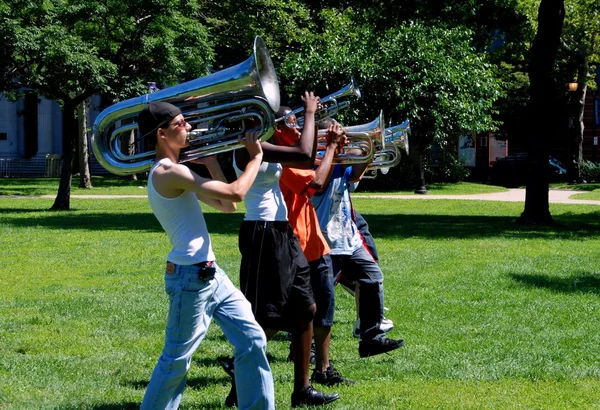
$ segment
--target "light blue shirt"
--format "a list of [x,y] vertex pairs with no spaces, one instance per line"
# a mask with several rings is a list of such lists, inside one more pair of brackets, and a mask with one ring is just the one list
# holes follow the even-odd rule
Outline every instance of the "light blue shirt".
[[324,190],[315,194],[311,199],[312,202],[315,207],[321,229],[331,249],[331,255],[351,255],[362,246],[362,239],[353,218],[353,210],[349,192],[349,182],[352,171],[352,167],[346,167],[344,171],[341,165],[335,165],[328,185]]

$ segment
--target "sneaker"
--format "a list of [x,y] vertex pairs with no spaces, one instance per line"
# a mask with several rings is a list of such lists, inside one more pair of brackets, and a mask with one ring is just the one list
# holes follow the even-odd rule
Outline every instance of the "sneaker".
[[385,317],[383,317],[383,318],[380,325],[380,329],[384,331],[386,333],[390,331],[394,328],[394,325],[392,320]]
[[225,406],[229,408],[237,407],[238,403],[237,397],[237,393],[234,374],[234,357],[218,357],[217,360],[227,374],[231,377],[232,385],[230,391],[227,396],[225,400]]
[[[394,325],[392,320],[385,317],[384,317],[380,325],[380,329],[386,333],[394,329]],[[356,338],[360,338],[360,319],[357,319],[354,324],[353,331],[353,336]]]
[[227,357],[223,356],[217,358],[218,363],[219,363],[225,372],[233,379],[234,377],[234,357]]
[[384,335],[380,335],[372,339],[366,340],[361,340],[359,344],[359,354],[361,358],[372,356],[388,352],[396,349],[404,345],[404,340],[400,339],[397,340],[388,338]]
[[315,369],[311,377],[311,381],[315,383],[327,386],[332,386],[341,384],[350,385],[356,384],[354,380],[348,379],[344,377],[331,365],[324,371],[320,371]]
[[[311,345],[310,357],[309,362],[311,365],[316,363],[316,354],[314,342]],[[293,362],[294,360],[294,354],[293,350],[292,343],[290,343],[289,353],[287,359],[288,362]]]
[[339,399],[340,397],[338,393],[329,394],[323,393],[316,390],[310,385],[299,392],[292,393],[291,399],[291,403],[292,407],[296,407],[304,405],[317,406],[324,405],[332,402]]

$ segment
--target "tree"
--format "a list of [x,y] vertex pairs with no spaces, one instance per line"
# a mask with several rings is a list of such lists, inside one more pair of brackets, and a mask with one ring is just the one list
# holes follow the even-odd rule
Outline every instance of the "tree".
[[541,0],[538,15],[538,29],[531,48],[531,58],[529,67],[531,124],[528,141],[528,166],[529,170],[526,187],[525,209],[517,221],[522,224],[550,224],[554,222],[549,210],[549,202],[548,195],[549,187],[548,176],[549,158],[548,137],[554,133],[554,126],[551,119],[556,117],[557,88],[555,78],[555,67],[557,52],[559,47],[564,18],[564,0]]
[[565,0],[565,17],[563,33],[561,38],[563,49],[567,55],[567,59],[564,63],[567,77],[564,83],[574,81],[578,83],[577,90],[573,92],[568,105],[569,115],[569,152],[569,180],[573,182],[581,182],[579,166],[583,156],[583,135],[584,129],[583,118],[586,94],[588,86],[596,89],[592,67],[596,63],[600,63],[600,2],[593,0]]
[[[423,154],[434,142],[444,145],[456,139],[463,133],[469,131],[492,130],[496,124],[492,118],[493,110],[492,106],[500,94],[500,89],[493,72],[485,59],[485,55],[476,51],[472,44],[472,32],[463,27],[452,28],[434,27],[419,23],[411,23],[388,29],[383,33],[377,32],[371,25],[360,23],[365,20],[353,10],[349,9],[342,13],[335,10],[322,10],[320,16],[324,21],[324,30],[307,39],[303,51],[289,54],[281,70],[284,83],[294,87],[325,85],[334,90],[345,83],[351,77],[355,75],[364,97],[343,116],[350,121],[370,121],[382,108],[386,116],[399,122],[408,117],[411,121],[411,149]],[[307,79],[299,84],[296,78]]]
[[103,93],[114,101],[146,92],[147,82],[154,81],[169,85],[205,74],[213,55],[205,28],[197,21],[199,6],[198,1],[154,0],[105,0],[100,2],[92,0],[78,1],[52,0],[41,1],[18,0],[5,0],[0,5],[0,36],[3,46],[0,56],[0,90],[16,98],[22,90],[30,89],[61,104],[63,115],[63,156],[59,189],[52,209],[69,209],[73,161],[75,154],[77,136],[76,107],[94,94]]

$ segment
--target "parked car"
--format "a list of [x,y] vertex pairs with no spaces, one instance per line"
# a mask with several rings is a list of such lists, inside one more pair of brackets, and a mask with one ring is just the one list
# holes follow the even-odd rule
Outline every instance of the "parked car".
[[[518,153],[497,160],[492,166],[490,184],[508,187],[517,187],[525,185],[528,173],[527,162],[527,153]],[[550,155],[548,172],[549,182],[564,182],[567,178],[567,170],[565,165],[555,157]]]

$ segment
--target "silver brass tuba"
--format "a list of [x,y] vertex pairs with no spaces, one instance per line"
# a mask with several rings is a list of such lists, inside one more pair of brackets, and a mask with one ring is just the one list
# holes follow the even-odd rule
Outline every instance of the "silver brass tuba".
[[129,134],[137,128],[136,120],[139,113],[149,102],[162,101],[172,103],[180,108],[186,120],[194,129],[187,135],[191,145],[180,153],[180,162],[236,149],[242,146],[237,139],[240,134],[244,132],[244,120],[251,120],[256,124],[260,124],[261,140],[266,140],[273,134],[275,121],[274,114],[279,108],[280,96],[277,76],[264,41],[257,36],[254,42],[254,54],[244,62],[215,73],[149,94],[122,101],[107,108],[98,115],[93,126],[91,139],[94,155],[103,167],[114,174],[125,175],[146,171],[151,167],[156,151],[148,151],[130,155],[124,154],[121,150],[121,137]]
[[[361,98],[361,93],[359,89],[356,85],[352,77],[350,83],[343,88],[328,96],[320,99],[321,106],[323,107],[315,112],[315,122],[334,117],[340,111],[348,107],[350,103],[346,98],[353,97]],[[277,119],[276,122],[285,121],[287,126],[303,128],[304,120],[304,116],[298,115],[304,112],[304,107],[296,109]],[[288,122],[288,118],[293,115],[296,116],[296,123],[293,124]]]
[[[343,151],[334,159],[334,163],[339,163],[349,165],[367,163],[373,161],[377,150],[385,145],[384,136],[384,114],[381,109],[379,116],[371,122],[365,124],[345,127],[342,128],[348,140],[348,144],[343,147]],[[327,130],[319,130],[317,140],[317,161],[322,158],[322,153],[326,148],[328,143],[326,139]]]

